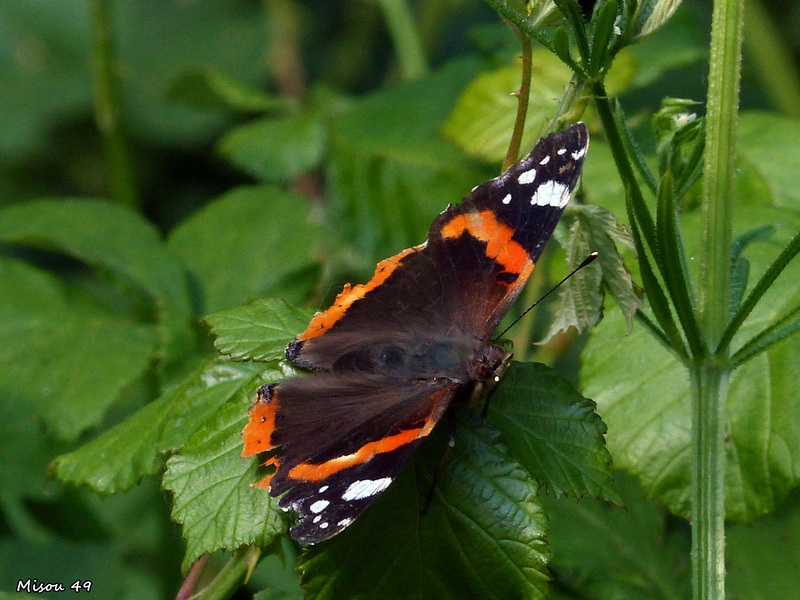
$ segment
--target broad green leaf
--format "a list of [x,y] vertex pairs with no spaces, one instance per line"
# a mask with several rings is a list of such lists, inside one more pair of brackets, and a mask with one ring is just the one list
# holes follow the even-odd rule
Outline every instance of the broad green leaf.
[[[636,474],[648,495],[657,497],[679,515],[689,517],[690,467],[690,393],[688,375],[680,363],[639,326],[626,336],[626,328],[618,310],[609,310],[605,321],[595,330],[585,351],[582,375],[586,394],[594,398],[608,427],[607,442],[616,466]],[[731,375],[728,407],[729,439],[726,460],[726,518],[733,520],[749,520],[773,511],[798,482],[800,455],[800,413],[796,400],[800,393],[793,375],[800,367],[800,340],[795,336],[782,342],[736,371]]]
[[187,69],[177,77],[170,87],[167,93],[169,98],[191,104],[199,107],[212,108],[218,107],[229,108],[246,112],[263,112],[287,109],[287,102],[283,99],[267,93],[262,90],[239,81],[222,72],[209,68],[195,68]]
[[62,439],[71,440],[99,422],[124,389],[140,378],[149,367],[156,345],[155,331],[151,324],[140,323],[110,310],[81,290],[65,284],[50,274],[13,259],[0,259],[0,332],[0,394],[4,402],[21,407],[40,418],[50,432]]
[[751,600],[770,600],[778,598],[794,598],[797,594],[797,578],[800,561],[800,504],[796,491],[787,505],[781,508],[777,515],[765,517],[751,524],[735,524],[726,529],[726,587],[730,597]]
[[173,519],[182,524],[187,547],[182,570],[187,571],[198,557],[205,553],[223,549],[234,550],[244,544],[267,546],[284,528],[282,513],[266,491],[249,485],[256,481],[257,460],[242,458],[241,432],[247,421],[247,410],[252,401],[255,385],[244,387],[210,419],[203,424],[189,439],[181,452],[169,459],[162,486],[174,494],[172,513]]
[[432,483],[432,475],[444,452],[444,435],[437,435],[418,452],[411,466],[405,469],[389,489],[350,527],[330,541],[308,548],[302,556],[300,566],[307,597],[312,599],[397,597],[402,598],[545,598],[548,578],[546,566],[548,555],[544,540],[545,519],[537,500],[537,487],[525,471],[509,457],[496,432],[485,424],[471,424],[462,419],[456,432],[456,445],[449,453],[445,466],[437,471],[433,499],[427,511],[423,511]]
[[205,317],[205,321],[210,324],[212,334],[216,337],[215,346],[220,353],[228,355],[235,360],[269,361],[283,358],[287,343],[305,329],[312,315],[311,312],[293,307],[278,299],[269,298],[256,301],[248,305],[213,314]]
[[[748,112],[741,115],[739,127],[739,152],[761,176],[771,192],[774,205],[786,208],[796,212],[800,211],[800,182],[797,174],[800,133],[800,123],[796,120],[766,113]],[[753,202],[751,197],[738,195],[742,202]]]
[[656,503],[646,501],[630,477],[617,471],[614,481],[625,503],[625,508],[586,499],[576,503],[547,497],[543,499],[552,526],[548,536],[552,552],[552,568],[560,589],[571,589],[580,598],[623,598],[627,600],[682,600],[689,597],[691,576],[688,563],[689,541],[680,528],[671,527],[666,514]]
[[310,113],[303,113],[282,117],[273,117],[265,118],[243,125],[228,132],[219,143],[219,152],[233,164],[255,177],[265,181],[288,181],[319,166],[323,156],[327,142],[327,133],[325,123],[319,115]]
[[186,278],[178,262],[166,250],[155,228],[135,213],[105,202],[80,200],[41,200],[0,210],[0,241],[60,252],[82,261],[99,270],[109,272],[122,281],[145,293],[150,298],[159,336],[159,352],[167,364],[179,360],[194,343],[190,326],[191,311]]
[[195,282],[200,313],[214,312],[239,305],[248,300],[280,291],[297,297],[298,301],[305,300],[314,281],[306,272],[315,268],[322,235],[321,227],[312,219],[310,203],[304,197],[265,185],[237,188],[211,203],[176,228],[169,238],[168,248],[183,260]]
[[534,363],[514,363],[491,398],[489,409],[489,418],[502,434],[514,457],[547,489],[558,495],[566,495],[578,498],[586,495],[604,499],[617,500],[610,474],[610,456],[604,445],[605,424],[595,412],[595,403],[575,392],[571,385],[548,367]]
[[[520,85],[521,69],[519,62],[476,77],[464,90],[443,128],[443,134],[471,155],[498,164],[505,157],[516,116],[518,101],[512,93],[518,90]],[[570,70],[555,56],[547,50],[538,49],[533,53],[531,91],[526,123],[521,147],[525,153],[533,147],[553,114],[571,74]]]
[[260,369],[245,363],[233,363],[220,359],[203,364],[172,389],[123,422],[106,431],[92,441],[69,453],[55,458],[52,467],[57,476],[64,481],[77,484],[84,484],[101,493],[115,493],[129,489],[143,477],[155,474],[162,466],[166,455],[182,446],[190,436],[232,397],[239,395],[241,389],[251,389]]
[[476,63],[472,61],[459,61],[430,76],[402,83],[354,102],[333,120],[332,153],[327,175],[327,192],[331,202],[331,230],[345,249],[354,253],[343,257],[350,272],[370,273],[376,261],[395,254],[405,248],[422,242],[433,218],[450,204],[458,203],[473,186],[490,177],[476,170],[453,145],[442,138],[440,128],[462,88],[475,73]]

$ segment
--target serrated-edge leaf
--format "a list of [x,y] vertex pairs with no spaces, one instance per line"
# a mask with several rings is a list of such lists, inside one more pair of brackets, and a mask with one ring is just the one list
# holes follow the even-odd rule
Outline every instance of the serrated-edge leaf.
[[198,557],[205,553],[223,549],[233,550],[245,544],[267,546],[284,528],[280,510],[265,490],[250,486],[256,480],[257,460],[242,458],[241,432],[247,420],[247,408],[252,401],[253,386],[247,386],[222,407],[191,436],[179,454],[169,459],[162,486],[174,494],[172,516],[175,521],[182,524],[187,546],[182,568],[185,573]]
[[[544,344],[557,334],[573,327],[579,332],[593,327],[599,320],[602,314],[603,295],[601,285],[603,274],[598,263],[586,267],[575,273],[559,289],[556,313],[546,334],[540,343]],[[566,246],[568,263],[573,265],[582,260],[594,251],[602,251],[592,246],[590,232],[581,226],[581,219],[576,219],[572,225]]]
[[312,311],[291,306],[278,298],[266,298],[254,302],[248,305],[209,315],[203,318],[211,327],[212,334],[216,336],[215,346],[220,353],[228,355],[237,360],[269,361],[283,358],[286,344],[306,327],[312,315]]
[[54,459],[50,467],[61,480],[76,484],[85,484],[99,493],[110,494],[128,490],[142,478],[156,473],[162,466],[165,455],[183,445],[199,426],[244,385],[249,385],[261,370],[249,364],[236,364],[217,359],[201,365],[170,390],[128,418],[77,449]]
[[595,411],[595,403],[581,395],[551,369],[543,365],[531,363],[514,363],[491,399],[489,418],[497,427],[517,460],[546,487],[558,495],[563,494],[575,497],[588,496],[619,502],[619,498],[614,490],[610,471],[611,457],[605,446],[606,425]]

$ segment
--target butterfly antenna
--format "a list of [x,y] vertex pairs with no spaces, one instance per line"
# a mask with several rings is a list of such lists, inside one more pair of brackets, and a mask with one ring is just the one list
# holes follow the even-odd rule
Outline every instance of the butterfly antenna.
[[593,262],[598,257],[598,252],[592,252],[574,269],[559,282],[534,303],[530,306],[496,337],[495,340],[499,340],[504,335],[535,307],[555,291],[569,279],[579,271]]

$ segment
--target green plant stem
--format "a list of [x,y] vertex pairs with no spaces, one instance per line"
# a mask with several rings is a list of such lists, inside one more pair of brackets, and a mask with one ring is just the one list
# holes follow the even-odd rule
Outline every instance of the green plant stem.
[[[713,7],[707,111],[702,215],[703,238],[700,250],[699,307],[700,326],[708,348],[716,348],[726,329],[729,317],[731,228],[736,154],[736,142],[743,25],[743,0],[715,0]],[[692,583],[694,600],[722,600],[725,596],[725,551],[724,530],[725,508],[724,473],[725,461],[724,446],[728,367],[724,357],[713,355],[692,369],[692,421],[693,469],[691,501],[692,523]]]
[[402,73],[406,79],[414,79],[427,73],[428,68],[420,36],[409,5],[405,0],[379,0],[378,4],[382,11],[395,46]]
[[133,167],[121,118],[121,97],[115,63],[109,5],[111,0],[92,0],[90,4],[91,16],[91,57],[94,95],[95,117],[98,129],[103,139],[108,165],[112,196],[116,203],[138,209],[140,201],[133,171]]
[[757,67],[754,72],[761,82],[775,107],[787,115],[800,118],[800,73],[786,43],[760,0],[747,0],[747,18],[745,22],[745,35],[744,40],[749,56]]
[[723,600],[725,571],[724,532],[725,498],[724,492],[725,474],[725,410],[728,388],[728,369],[719,367],[712,359],[707,359],[702,365],[690,369],[693,399],[692,472],[692,530],[693,600]]
[[517,161],[519,154],[529,104],[531,79],[532,53],[530,38],[519,30],[515,25],[508,23],[516,35],[522,47],[522,63],[520,88],[515,94],[518,102],[516,118],[509,146],[502,167],[502,173]]
[[258,547],[245,546],[236,550],[231,558],[209,585],[193,596],[190,600],[225,600],[231,597],[239,588],[249,575],[257,562],[261,552]]

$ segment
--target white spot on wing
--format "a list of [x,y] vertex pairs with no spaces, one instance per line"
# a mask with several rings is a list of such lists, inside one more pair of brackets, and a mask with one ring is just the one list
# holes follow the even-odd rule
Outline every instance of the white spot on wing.
[[560,208],[565,206],[569,199],[569,191],[568,187],[556,181],[549,181],[541,184],[531,198],[531,205],[546,206],[551,206]]
[[543,166],[549,163],[550,159],[550,155],[546,156],[538,163]]
[[558,155],[561,156],[567,152],[566,148],[560,148],[557,152]]
[[576,151],[571,153],[571,155],[574,160],[578,160],[583,157],[586,153],[586,148],[585,146]]
[[320,529],[327,529],[329,525],[327,522],[324,522],[319,525]]
[[326,492],[329,488],[329,486],[328,485],[324,485],[319,488],[318,493],[321,493],[319,494]]
[[352,523],[353,519],[351,518],[344,518],[338,522],[338,526],[341,527],[346,527],[350,524]]
[[314,523],[316,524],[317,523],[322,519],[321,515],[318,515],[314,517],[313,522]]
[[349,501],[367,498],[378,494],[387,488],[392,483],[392,478],[386,477],[381,479],[371,480],[358,480],[353,483],[347,488],[342,496],[342,500]]
[[502,203],[506,205],[510,203],[512,199],[512,197],[510,193],[508,194],[504,195],[506,196],[501,200]]
[[535,179],[536,175],[536,169],[531,169],[524,172],[519,175],[518,179],[518,183],[523,185],[532,183]]
[[326,500],[319,500],[311,504],[309,508],[311,512],[315,513],[319,513],[323,511],[331,503]]

